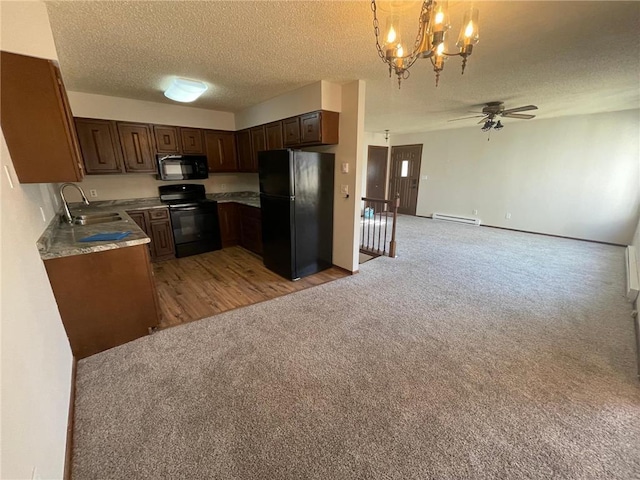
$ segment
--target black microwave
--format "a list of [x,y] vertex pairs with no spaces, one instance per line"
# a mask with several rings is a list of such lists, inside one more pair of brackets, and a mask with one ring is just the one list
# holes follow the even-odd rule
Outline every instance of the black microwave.
[[203,155],[165,155],[157,155],[157,179],[162,180],[181,180],[204,179],[208,178],[208,168],[207,157]]

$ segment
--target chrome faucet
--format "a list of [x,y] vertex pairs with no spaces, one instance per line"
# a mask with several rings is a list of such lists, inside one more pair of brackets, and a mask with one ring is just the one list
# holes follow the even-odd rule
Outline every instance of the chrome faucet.
[[69,186],[75,187],[80,193],[82,197],[83,201],[85,205],[89,205],[90,203],[87,198],[82,188],[74,183],[63,183],[59,188],[60,196],[62,200],[64,211],[64,217],[67,223],[73,223],[73,218],[70,211],[68,203],[65,198],[64,193],[64,189]]

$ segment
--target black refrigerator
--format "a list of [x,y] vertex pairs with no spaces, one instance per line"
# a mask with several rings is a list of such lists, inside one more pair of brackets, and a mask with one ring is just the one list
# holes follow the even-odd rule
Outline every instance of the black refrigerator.
[[267,268],[288,279],[295,280],[320,271],[332,266],[334,183],[334,154],[310,152],[294,150],[272,150],[259,152],[259,177],[262,220],[263,260]]

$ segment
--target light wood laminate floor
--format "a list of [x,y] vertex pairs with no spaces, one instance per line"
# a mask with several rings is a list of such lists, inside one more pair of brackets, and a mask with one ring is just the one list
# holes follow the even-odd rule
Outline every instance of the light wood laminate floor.
[[166,328],[211,316],[229,310],[274,298],[348,276],[347,272],[334,267],[294,282],[283,278],[267,269],[262,263],[262,259],[241,247],[237,246],[199,255],[165,261],[153,264],[162,317],[159,328]]

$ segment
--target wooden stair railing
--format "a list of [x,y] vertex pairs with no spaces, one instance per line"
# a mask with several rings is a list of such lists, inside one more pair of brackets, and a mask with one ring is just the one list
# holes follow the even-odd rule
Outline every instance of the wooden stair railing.
[[[397,250],[396,235],[396,229],[398,209],[400,202],[399,194],[394,200],[379,199],[362,197],[361,232],[360,252],[374,256],[379,256],[386,255],[395,258]],[[392,219],[392,224],[390,229],[388,226],[390,216]]]

